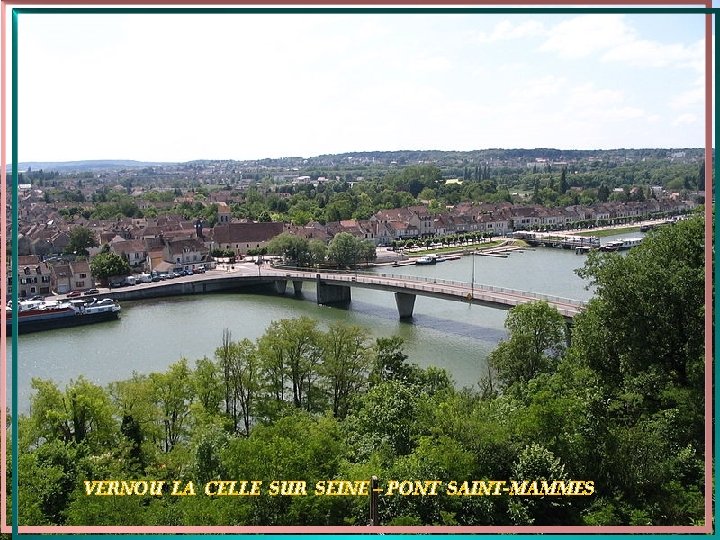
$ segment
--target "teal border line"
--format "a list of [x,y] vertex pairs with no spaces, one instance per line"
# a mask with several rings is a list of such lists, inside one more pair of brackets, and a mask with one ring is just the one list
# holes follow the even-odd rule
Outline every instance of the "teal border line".
[[[11,8],[12,48],[11,54],[12,98],[11,154],[12,166],[11,232],[12,238],[11,275],[14,280],[18,275],[18,29],[19,14],[294,14],[527,14],[680,14],[715,15],[720,13],[720,8],[688,7],[669,8],[661,7],[599,7],[576,8],[570,7],[548,8],[511,7],[489,8],[460,7],[454,8],[430,8],[416,7],[384,8],[380,6],[356,7],[314,7],[298,8],[282,6],[274,7],[237,8],[221,7],[183,8],[174,7],[146,8],[137,6],[125,8],[82,7],[78,8]],[[150,536],[166,538],[173,538],[179,534],[186,538],[206,539],[233,536],[261,536],[279,540],[297,540],[298,535],[309,538],[331,537],[346,540],[355,540],[359,534],[369,537],[381,536],[389,540],[406,540],[408,535],[444,535],[449,533],[424,532],[399,534],[363,533],[363,527],[358,527],[358,533],[294,534],[234,533],[223,534],[173,533],[122,534],[112,533],[91,533],[79,535],[87,538],[145,540]],[[17,317],[12,320],[12,388],[11,393],[12,481],[11,491],[12,499],[12,538],[43,540],[47,535],[18,533],[18,499],[19,493],[18,472],[18,395],[17,380],[18,368]],[[713,411],[715,420],[720,418],[720,409],[713,354],[720,349],[720,339],[716,330],[713,338],[710,365],[713,383]],[[711,244],[713,251],[713,284],[720,280],[720,270],[715,252],[715,239],[720,237],[720,225],[713,212],[713,222]],[[706,207],[715,200],[720,183],[715,149],[712,152],[714,179],[712,185],[713,200],[705,202]],[[713,32],[715,60],[715,81],[720,68],[718,30],[716,26]],[[712,522],[715,523],[717,471],[713,458]],[[452,537],[470,540],[477,536],[494,536],[499,533],[452,533]],[[614,538],[637,539],[638,534],[617,534],[609,533],[586,533],[597,537],[610,536]],[[559,532],[542,535],[547,538],[569,538],[585,536],[581,534]],[[678,534],[640,533],[641,537],[674,539]],[[539,534],[527,533],[507,533],[518,539],[535,540]],[[713,438],[713,452],[720,439],[720,426],[714,421]],[[11,296],[13,311],[17,312],[18,290],[16,281]],[[720,323],[713,290],[713,330]],[[718,142],[718,129],[720,114],[715,106],[715,148]],[[72,540],[77,534],[50,533],[54,538]],[[714,536],[714,533],[698,533],[697,536]]]
[[11,273],[13,279],[12,298],[12,310],[16,315],[12,321],[12,382],[11,413],[12,421],[11,425],[12,447],[12,533],[14,538],[18,533],[18,496],[19,492],[18,471],[18,389],[17,385],[18,363],[18,344],[17,340],[18,330],[18,203],[18,124],[17,116],[18,90],[18,14],[12,11],[12,64],[11,68],[12,84],[12,148],[11,152],[12,166],[12,206],[11,210],[12,218],[12,240]]

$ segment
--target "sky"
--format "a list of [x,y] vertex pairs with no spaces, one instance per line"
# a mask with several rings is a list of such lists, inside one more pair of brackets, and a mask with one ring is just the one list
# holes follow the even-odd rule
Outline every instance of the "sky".
[[381,150],[470,150],[488,148],[530,148],[595,149],[657,147],[704,147],[705,17],[692,14],[405,14],[317,15],[310,14],[138,15],[21,14],[19,21],[19,161],[64,161],[94,159],[125,159],[180,162],[198,159],[256,159]]

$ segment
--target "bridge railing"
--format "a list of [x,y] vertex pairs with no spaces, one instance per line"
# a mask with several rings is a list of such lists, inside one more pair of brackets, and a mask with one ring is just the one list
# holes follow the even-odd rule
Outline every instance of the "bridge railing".
[[[415,284],[424,283],[466,288],[471,288],[471,283],[454,280],[416,276],[360,271],[342,271],[316,270],[304,268],[286,268],[282,270],[296,271],[300,273],[325,276],[333,276],[343,281],[352,281],[354,277],[356,281],[361,281],[357,278],[362,278],[362,282],[383,284],[383,280]],[[553,303],[567,304],[579,307],[584,307],[586,303],[578,300],[557,296],[496,286],[474,283],[472,287],[476,291],[495,292],[530,297]],[[421,290],[436,292],[443,292],[440,288],[425,288],[421,287]]]
[[[490,292],[496,292],[529,296],[548,301],[572,304],[580,306],[584,306],[585,302],[558,296],[551,295],[496,286],[474,283],[473,288]],[[437,278],[431,278],[419,276],[400,276],[397,274],[383,274],[371,274],[374,275],[379,275],[385,278],[398,278],[405,281],[436,283],[454,286],[471,287],[471,283],[453,280],[449,280]]]

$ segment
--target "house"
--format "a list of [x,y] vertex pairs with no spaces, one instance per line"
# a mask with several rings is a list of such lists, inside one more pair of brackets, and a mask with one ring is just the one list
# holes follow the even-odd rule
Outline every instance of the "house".
[[248,223],[235,223],[217,224],[213,229],[212,242],[212,246],[219,249],[232,250],[238,255],[245,254],[250,249],[258,249],[266,246],[269,241],[283,232],[284,228],[284,224],[279,222],[261,222],[257,223],[252,222]]
[[[29,298],[35,295],[49,295],[51,292],[51,269],[45,262],[41,262],[38,256],[34,255],[29,255],[25,256],[18,256],[18,299]],[[11,289],[12,285],[12,277],[10,272],[8,272],[8,283],[7,294]]]
[[166,241],[163,253],[163,260],[168,263],[174,265],[174,268],[182,268],[186,270],[191,270],[197,267],[202,266],[209,261],[209,249],[205,246],[203,242],[196,238],[191,239],[175,240]]
[[327,224],[326,228],[329,235],[334,236],[342,232],[346,232],[360,239],[372,240],[374,244],[376,242],[377,222],[369,220],[362,220],[350,219],[336,222],[331,222]]
[[511,209],[511,221],[510,225],[512,230],[526,230],[540,225],[541,219],[538,215],[537,208],[533,207],[516,206]]
[[78,260],[70,263],[71,278],[72,290],[87,290],[94,287],[94,281],[91,272],[89,262],[85,260]]
[[79,260],[68,262],[62,260],[51,266],[51,283],[52,289],[59,294],[63,294],[77,290],[88,290],[94,286],[94,282],[88,261],[84,260]]
[[415,207],[388,209],[390,210],[380,210],[369,219],[378,222],[386,226],[390,234],[388,238],[383,235],[380,241],[395,240],[403,238],[416,238],[420,236],[430,236],[435,234],[434,223],[434,218],[427,212],[427,208],[423,206],[413,206]]
[[327,242],[331,239],[331,235],[328,232],[327,227],[317,222],[310,222],[304,226],[297,226],[289,224],[285,226],[285,231],[295,236],[309,240],[315,239]]
[[140,269],[146,264],[147,252],[145,241],[137,239],[139,240],[125,240],[113,241],[110,245],[111,251],[125,258],[132,269]]

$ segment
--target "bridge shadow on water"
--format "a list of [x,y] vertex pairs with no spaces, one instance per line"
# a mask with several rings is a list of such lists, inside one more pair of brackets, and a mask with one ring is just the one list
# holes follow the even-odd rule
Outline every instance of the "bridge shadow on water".
[[[508,334],[504,330],[449,318],[437,317],[423,313],[416,314],[410,319],[399,319],[398,312],[393,300],[391,306],[384,306],[355,299],[347,304],[324,306],[328,309],[334,309],[346,311],[352,311],[379,319],[387,320],[395,324],[405,324],[420,329],[427,329],[450,335],[454,335],[479,341],[497,343],[506,338]],[[316,294],[303,291],[300,295],[288,294],[286,296],[302,301],[308,301],[317,302]],[[474,310],[479,306],[473,306]]]

